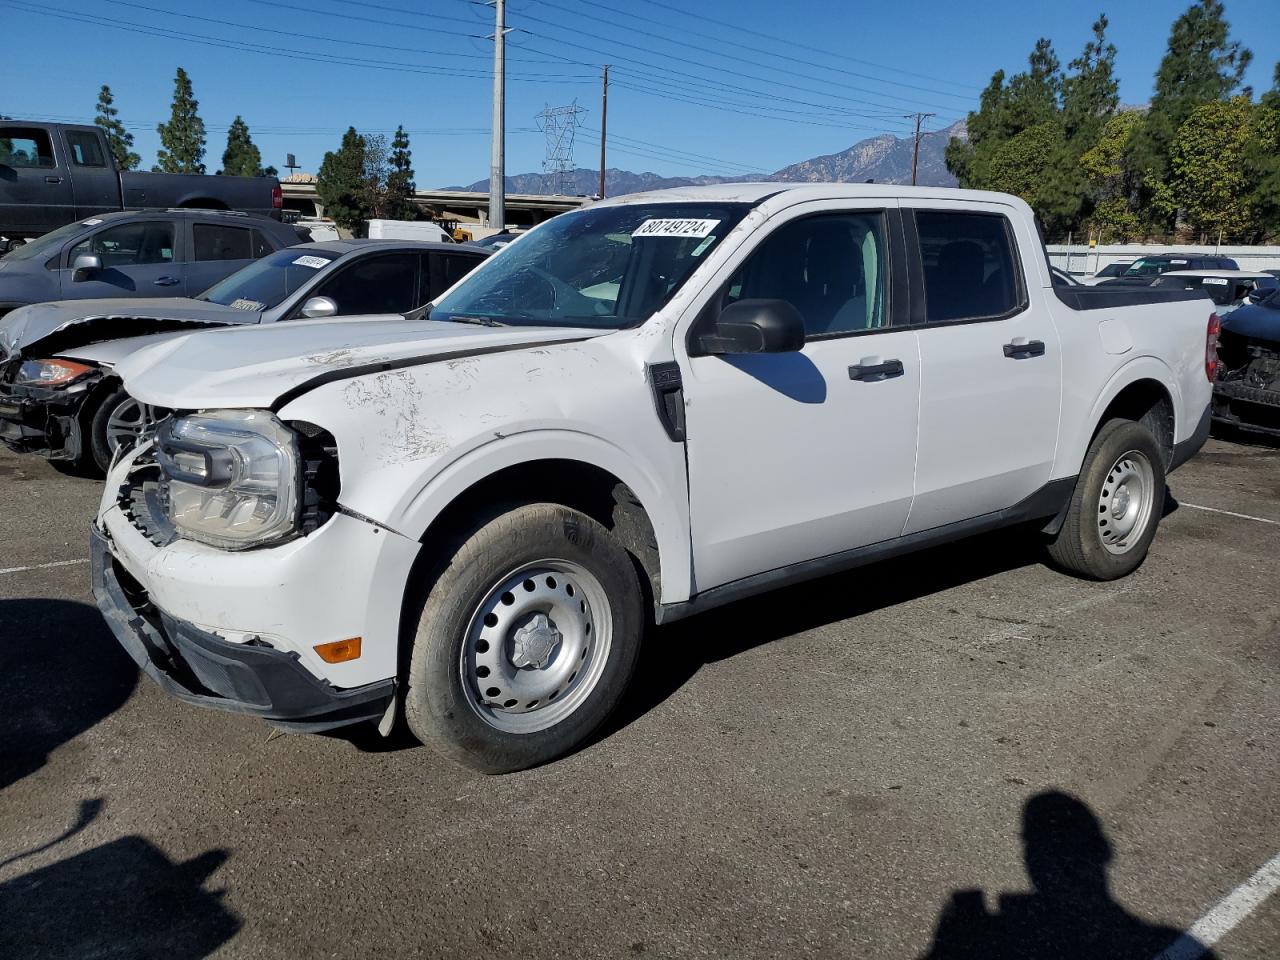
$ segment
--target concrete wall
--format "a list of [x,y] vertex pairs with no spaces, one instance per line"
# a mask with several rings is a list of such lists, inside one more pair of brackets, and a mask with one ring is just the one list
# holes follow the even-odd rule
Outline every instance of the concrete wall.
[[1127,245],[1103,245],[1092,249],[1085,245],[1050,244],[1047,248],[1051,264],[1079,276],[1088,276],[1110,263],[1120,260],[1131,260],[1141,255],[1152,255],[1164,253],[1199,253],[1224,256],[1235,259],[1242,270],[1261,270],[1280,269],[1280,246],[1213,246],[1181,245],[1173,246],[1133,244]]

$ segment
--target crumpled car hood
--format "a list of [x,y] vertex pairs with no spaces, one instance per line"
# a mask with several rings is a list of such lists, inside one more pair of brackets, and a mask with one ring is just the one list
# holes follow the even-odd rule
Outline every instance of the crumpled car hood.
[[1251,304],[1232,311],[1223,321],[1223,330],[1254,340],[1274,341],[1280,347],[1280,293],[1263,304]]
[[506,349],[583,339],[609,332],[594,329],[538,327],[485,327],[426,320],[396,319],[356,318],[293,321],[245,328],[212,330],[173,337],[125,357],[116,369],[131,395],[146,403],[171,409],[263,408],[272,406],[281,397],[318,380],[381,365],[403,365]]
[[[145,332],[158,321],[175,324],[253,324],[259,322],[260,314],[187,298],[113,298],[45,302],[18,308],[0,319],[0,350],[10,357],[56,334],[60,345],[121,338]],[[84,327],[82,338],[71,332],[74,327]]]

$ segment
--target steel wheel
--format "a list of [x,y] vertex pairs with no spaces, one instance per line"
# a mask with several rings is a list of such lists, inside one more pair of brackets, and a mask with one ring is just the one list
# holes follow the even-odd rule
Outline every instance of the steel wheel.
[[525,734],[547,729],[569,716],[591,695],[609,658],[613,619],[608,596],[596,577],[576,562],[550,559],[528,564],[505,577],[489,591],[473,613],[462,650],[460,671],[469,704],[486,723],[503,732]]
[[147,430],[154,425],[155,419],[152,408],[127,395],[108,415],[106,426],[106,438],[109,450],[113,456],[121,446],[131,447],[139,441]]
[[1105,549],[1115,555],[1124,555],[1140,540],[1148,525],[1155,504],[1155,475],[1150,460],[1142,452],[1131,450],[1122,455],[1113,465],[1106,476],[1098,502],[1097,519],[1099,535]]

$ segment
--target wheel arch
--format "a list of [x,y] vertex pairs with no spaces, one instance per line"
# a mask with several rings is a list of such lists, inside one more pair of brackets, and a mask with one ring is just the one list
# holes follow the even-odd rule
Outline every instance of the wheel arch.
[[1101,392],[1090,414],[1088,435],[1075,455],[1075,462],[1082,463],[1085,452],[1101,428],[1108,420],[1116,418],[1132,420],[1143,424],[1152,432],[1161,448],[1167,469],[1171,462],[1177,435],[1179,402],[1180,394],[1172,372],[1165,364],[1151,357],[1140,357],[1130,362],[1116,372]]
[[691,577],[686,496],[672,497],[654,477],[612,443],[583,434],[537,431],[503,438],[471,452],[439,472],[412,497],[389,525],[425,544],[450,535],[488,505],[506,502],[553,502],[581,510],[613,532],[635,560],[655,603],[687,599]]

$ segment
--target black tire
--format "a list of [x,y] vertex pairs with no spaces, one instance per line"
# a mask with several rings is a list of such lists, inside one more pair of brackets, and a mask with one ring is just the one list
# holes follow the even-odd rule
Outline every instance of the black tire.
[[[1089,448],[1062,527],[1047,545],[1050,558],[1061,569],[1085,578],[1102,581],[1114,580],[1129,574],[1143,562],[1158,528],[1165,500],[1165,461],[1160,445],[1146,427],[1132,420],[1109,420],[1099,430]],[[1109,550],[1103,540],[1112,517],[1099,506],[1105,492],[1111,489],[1107,482],[1121,461],[1134,454],[1149,465],[1151,472],[1151,502],[1146,516],[1117,547],[1124,552]]]
[[[557,504],[537,503],[505,508],[458,539],[431,582],[418,624],[409,663],[404,703],[407,725],[419,740],[463,764],[486,773],[512,772],[551,761],[583,745],[619,703],[635,671],[644,623],[641,586],[629,555],[605,528],[582,512]],[[550,726],[529,733],[499,729],[481,715],[486,709],[464,677],[464,652],[481,606],[513,571],[547,560],[577,565],[594,577],[607,600],[607,614],[612,635],[594,684],[571,712]]]
[[121,404],[130,399],[129,393],[118,383],[108,387],[108,392],[97,400],[90,416],[86,418],[87,428],[82,435],[82,450],[77,464],[81,469],[104,476],[110,467],[113,455],[107,435],[107,425],[112,415]]

